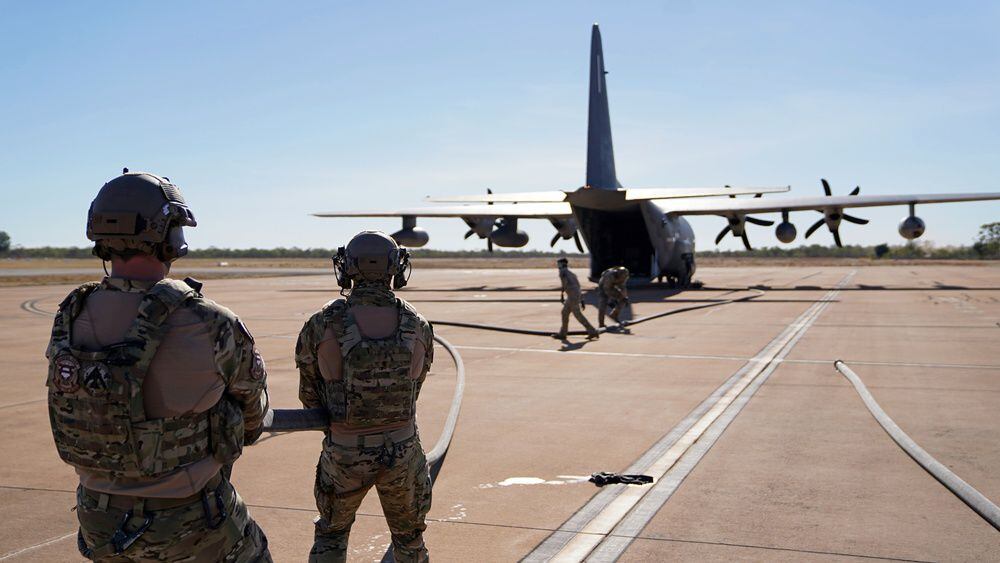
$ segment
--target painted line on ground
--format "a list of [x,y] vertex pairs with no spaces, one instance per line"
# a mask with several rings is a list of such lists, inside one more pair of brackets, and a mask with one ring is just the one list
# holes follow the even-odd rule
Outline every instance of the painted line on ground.
[[5,561],[24,554],[59,542],[78,535],[76,530],[67,534],[47,540],[37,544],[9,552],[0,556],[0,561]]
[[[740,356],[686,354],[658,354],[614,352],[605,352],[578,350],[566,351],[555,349],[525,348],[469,345],[459,345],[454,348],[468,350],[561,354],[621,357],[628,357],[662,359],[724,360],[746,362],[753,359]],[[941,368],[970,369],[1000,369],[1000,365],[980,364],[925,363],[905,362],[894,362],[851,360],[851,364],[860,365],[896,367]],[[775,359],[774,361],[780,363],[803,364],[817,364],[828,365],[835,360],[817,359]]]
[[[593,551],[587,560],[594,562],[615,561],[641,532],[703,458],[758,390],[778,367],[781,362],[770,362],[711,425],[693,446],[689,448],[643,498],[640,502]],[[775,359],[779,360],[790,352],[811,326],[837,296],[839,289],[834,289],[825,296],[812,315],[779,351]],[[853,271],[838,284],[838,288],[844,286],[852,276]]]
[[[765,379],[776,366],[773,359],[785,355],[856,272],[850,271],[837,286],[785,328],[782,332],[734,374],[674,428],[628,468],[625,472],[651,474],[658,482],[653,489],[646,487],[625,487],[605,488],[522,560],[527,562],[544,561],[582,561],[610,534],[616,533],[616,527],[642,499],[646,493],[659,487],[661,479],[699,440],[703,446],[708,441],[700,439],[711,429],[718,428],[719,436],[729,422],[724,418],[721,427],[715,424],[751,384],[763,374]],[[732,415],[734,417],[753,393],[751,390]],[[697,464],[699,447],[692,449],[696,456],[687,456]],[[668,483],[673,480],[668,478],[663,480]],[[711,443],[704,446],[706,452]]]

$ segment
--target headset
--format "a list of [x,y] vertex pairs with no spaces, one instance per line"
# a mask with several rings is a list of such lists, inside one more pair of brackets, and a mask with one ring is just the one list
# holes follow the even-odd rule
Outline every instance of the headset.
[[[358,266],[356,257],[349,257],[346,248],[342,246],[337,249],[337,254],[331,258],[338,285],[345,290],[353,289],[354,279],[362,273]],[[395,252],[395,261],[391,252],[386,274],[392,277],[391,287],[395,290],[405,287],[412,271],[411,256],[410,251],[404,247],[400,247]]]

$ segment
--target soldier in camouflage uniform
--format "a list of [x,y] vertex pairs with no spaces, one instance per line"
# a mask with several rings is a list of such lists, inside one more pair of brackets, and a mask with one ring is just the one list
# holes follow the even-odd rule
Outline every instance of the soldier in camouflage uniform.
[[171,262],[188,251],[181,227],[197,225],[177,188],[164,177],[129,172],[105,184],[90,207],[87,235],[95,243],[94,254],[112,263],[112,273],[99,283],[87,283],[72,291],[59,307],[46,354],[49,360],[48,399],[50,422],[60,458],[75,468],[81,482],[77,490],[78,546],[82,556],[97,561],[270,561],[266,538],[227,479],[233,462],[260,435],[267,402],[265,366],[249,332],[231,311],[201,296],[199,283],[189,278],[183,282],[166,278]]
[[567,336],[570,313],[582,324],[587,332],[588,339],[600,338],[598,332],[583,314],[582,309],[585,305],[582,300],[581,287],[578,278],[568,267],[568,259],[560,258],[557,262],[561,285],[561,295],[560,299],[563,306],[561,314],[561,330],[554,336],[561,340],[565,340]]
[[392,291],[405,285],[409,266],[407,251],[382,232],[365,231],[353,238],[333,259],[338,281],[348,296],[328,303],[303,325],[296,347],[296,363],[300,372],[300,399],[306,408],[326,408],[331,420],[318,464],[314,491],[320,515],[315,522],[315,541],[308,560],[315,562],[346,562],[349,533],[361,502],[373,485],[376,489],[392,536],[392,552],[397,563],[429,560],[423,539],[425,517],[431,505],[431,482],[427,463],[417,432],[415,416],[416,401],[433,359],[433,335],[431,325],[405,301],[396,297]]
[[[623,266],[607,268],[602,274],[598,281],[599,299],[599,305],[598,318],[600,327],[605,327],[605,315],[608,314],[615,322],[620,324],[620,314],[622,310],[629,302],[626,286],[629,276],[629,270]],[[607,312],[610,307],[610,313]]]

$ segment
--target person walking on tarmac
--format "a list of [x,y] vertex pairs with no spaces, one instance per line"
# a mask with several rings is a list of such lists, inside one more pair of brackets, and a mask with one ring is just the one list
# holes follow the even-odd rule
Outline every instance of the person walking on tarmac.
[[354,237],[333,259],[338,282],[347,297],[327,303],[304,324],[296,344],[296,364],[300,373],[300,400],[306,408],[326,408],[330,419],[317,469],[314,492],[320,516],[315,520],[314,543],[308,559],[312,562],[346,562],[348,539],[357,509],[372,486],[376,488],[391,533],[393,556],[398,563],[428,561],[428,553],[424,543],[425,518],[431,504],[431,477],[416,427],[415,410],[417,397],[433,361],[433,334],[431,325],[410,304],[394,295],[393,290],[405,286],[410,266],[408,251],[382,232],[365,230]]
[[247,329],[231,311],[201,296],[201,284],[189,278],[182,282],[167,278],[171,263],[188,252],[182,228],[197,225],[180,192],[166,177],[128,171],[105,184],[89,207],[86,237],[95,242],[94,254],[111,264],[111,274],[98,283],[87,283],[72,291],[58,308],[48,348],[48,410],[56,448],[63,461],[73,466],[79,477],[75,509],[79,521],[78,548],[83,556],[94,561],[271,561],[266,538],[227,478],[244,445],[252,444],[262,432],[262,419],[268,407],[265,366]]
[[557,262],[558,271],[561,283],[561,291],[560,300],[563,305],[561,313],[561,330],[554,336],[558,339],[563,340],[567,338],[570,313],[583,325],[586,330],[588,339],[599,339],[599,333],[583,314],[582,309],[585,305],[582,300],[580,284],[577,277],[568,267],[568,259],[560,258]]
[[[629,270],[623,266],[607,268],[601,275],[598,282],[599,298],[599,304],[598,319],[600,327],[605,327],[605,317],[606,313],[617,323],[621,324],[620,315],[621,311],[629,302],[626,286],[629,276]],[[611,313],[607,313],[609,308]]]

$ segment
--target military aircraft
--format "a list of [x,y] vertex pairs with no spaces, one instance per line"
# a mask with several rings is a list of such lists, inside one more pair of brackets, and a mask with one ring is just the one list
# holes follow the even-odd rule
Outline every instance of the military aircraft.
[[[400,210],[315,213],[319,217],[402,217],[402,229],[390,235],[400,244],[419,248],[427,243],[430,235],[416,224],[417,217],[458,217],[470,227],[464,238],[476,235],[490,246],[523,247],[528,241],[528,235],[517,228],[519,219],[548,219],[557,231],[550,244],[572,238],[582,253],[581,235],[590,251],[590,279],[595,282],[605,268],[623,265],[630,270],[632,280],[642,282],[655,278],[686,287],[695,271],[695,236],[684,215],[718,215],[728,222],[716,238],[717,245],[727,233],[740,239],[750,249],[745,223],[768,226],[775,223],[749,215],[753,213],[781,213],[781,220],[774,232],[780,242],[791,243],[798,231],[788,218],[791,211],[817,211],[824,214],[805,231],[806,239],[825,224],[837,245],[842,246],[839,229],[843,221],[863,225],[869,221],[843,212],[846,208],[897,205],[908,205],[909,212],[897,229],[908,241],[920,237],[925,231],[925,222],[915,215],[915,205],[923,204],[1000,199],[1000,192],[986,193],[913,194],[861,196],[857,187],[846,196],[834,196],[826,180],[821,180],[825,196],[785,198],[762,198],[764,194],[789,191],[790,187],[624,188],[617,179],[613,150],[602,43],[598,24],[591,29],[588,141],[586,184],[575,190],[496,194],[428,198],[431,202],[460,204],[448,206],[429,206]],[[752,198],[735,198],[742,194],[753,194]]]

